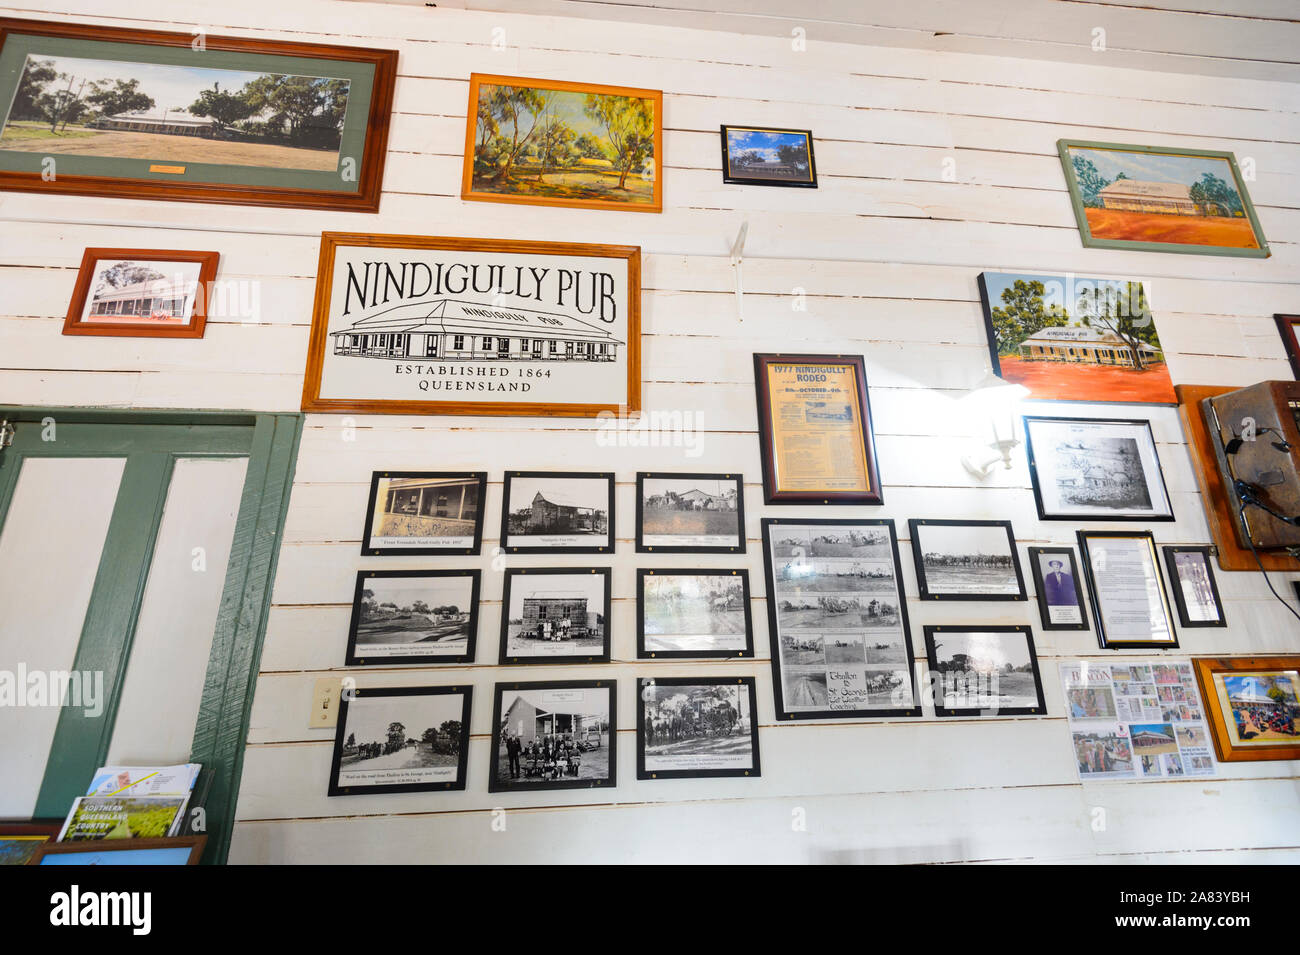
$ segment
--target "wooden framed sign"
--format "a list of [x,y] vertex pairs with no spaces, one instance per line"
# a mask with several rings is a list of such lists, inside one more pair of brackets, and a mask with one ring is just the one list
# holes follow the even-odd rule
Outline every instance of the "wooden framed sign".
[[883,495],[878,476],[863,357],[859,356],[754,354],[754,362],[765,504],[883,504]]
[[640,409],[640,247],[454,238],[326,233],[322,235],[315,305],[301,410],[335,412],[595,417],[602,412],[623,413]]
[[0,21],[0,190],[378,212],[398,51],[119,28],[18,19]]

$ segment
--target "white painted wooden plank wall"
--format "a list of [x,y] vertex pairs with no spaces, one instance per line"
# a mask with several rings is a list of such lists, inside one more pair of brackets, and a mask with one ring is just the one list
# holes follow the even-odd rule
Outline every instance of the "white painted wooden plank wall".
[[[286,527],[249,737],[232,862],[437,861],[1297,861],[1300,857],[1296,762],[1224,765],[1215,780],[1080,786],[1074,773],[1056,663],[1080,655],[1109,660],[1090,633],[1041,632],[1035,604],[910,605],[916,646],[924,623],[1029,623],[1035,627],[1049,710],[1047,718],[773,725],[759,518],[776,515],[892,517],[899,525],[907,593],[917,593],[905,530],[908,517],[1012,518],[1021,546],[1072,541],[1076,525],[1038,522],[1024,458],[977,486],[961,468],[953,400],[988,369],[975,277],[984,268],[1134,276],[1148,283],[1175,382],[1238,385],[1290,375],[1271,315],[1300,309],[1300,98],[1296,84],[1107,68],[1104,53],[1091,65],[839,45],[811,38],[807,52],[793,52],[786,38],[325,0],[133,3],[128,20],[107,0],[61,0],[56,19],[391,47],[402,51],[383,207],[378,216],[0,193],[0,401],[29,404],[296,410],[300,391],[321,230],[561,239],[641,245],[644,252],[644,406],[692,417],[692,447],[611,447],[595,421],[309,415]],[[357,569],[470,565],[485,571],[477,664],[468,667],[358,669],[360,685],[471,682],[476,686],[466,793],[325,797],[333,733],[305,727],[314,680],[341,672],[353,579]],[[468,72],[517,73],[665,89],[665,212],[661,215],[522,208],[457,199]],[[496,668],[502,577],[494,566],[504,469],[612,469],[617,475],[612,664],[602,667]],[[1251,192],[1275,256],[1261,261],[1083,249],[1079,241],[1054,148],[1060,136],[1231,149],[1257,166]],[[762,507],[750,354],[777,349],[865,354],[887,504],[879,509]],[[495,795],[485,791],[493,682],[595,675],[619,679],[619,786],[613,791]],[[200,341],[62,338],[60,328],[83,249],[89,245],[217,249],[236,294]],[[636,782],[632,694],[636,674],[751,673],[758,676],[762,779]],[[635,566],[748,566],[757,658],[743,663],[635,662]],[[370,471],[391,468],[475,468],[490,472],[482,558],[360,558],[359,538]],[[634,555],[633,475],[648,470],[743,470],[750,553],[741,558]],[[817,192],[722,185],[715,128],[722,122],[813,126],[822,183]],[[1300,651],[1300,627],[1252,574],[1219,574],[1230,628],[1184,632],[1174,655]],[[1206,542],[1208,530],[1175,411],[1149,408],[1178,521],[1154,526],[1158,542]],[[726,251],[741,222],[750,222],[743,323],[738,321]],[[1045,412],[1141,415],[1132,406],[1046,405]],[[510,808],[506,833],[490,828],[495,806]],[[807,832],[791,830],[793,809],[806,812]],[[562,565],[561,558],[530,557],[519,566]],[[1106,807],[1107,828],[1091,828],[1095,806]],[[956,182],[943,180],[943,159],[955,159]],[[496,27],[505,28],[506,50],[491,47]]]

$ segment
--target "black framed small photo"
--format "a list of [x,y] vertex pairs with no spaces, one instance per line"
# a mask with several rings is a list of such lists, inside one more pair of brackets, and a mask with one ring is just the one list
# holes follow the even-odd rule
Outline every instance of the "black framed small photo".
[[472,693],[471,685],[453,686],[413,686],[353,689],[344,693],[340,701],[328,796],[412,792],[429,792],[465,789]]
[[1162,547],[1180,623],[1183,628],[1227,627],[1225,615],[1211,563],[1212,548],[1208,546],[1167,545]]
[[754,677],[711,677],[637,678],[637,778],[641,780],[716,777],[757,777],[761,775],[756,707],[756,686]]
[[754,656],[748,571],[744,569],[661,569],[637,568],[638,658],[746,658]]
[[612,553],[615,547],[614,528],[615,474],[588,472],[506,471],[504,481],[501,545],[508,554],[553,554],[559,552],[571,554]]
[[743,499],[743,477],[737,474],[638,472],[636,484],[636,552],[641,553],[746,553],[746,544]]
[[611,568],[508,568],[505,572],[502,606],[499,664],[570,664],[608,662],[610,657]]
[[1176,648],[1179,644],[1173,621],[1173,614],[1160,571],[1153,534],[1149,531],[1100,531],[1078,530],[1076,534],[1094,616],[1099,645],[1103,649],[1148,648]]
[[346,659],[347,666],[464,663],[474,660],[478,621],[480,570],[366,570],[357,573]]
[[483,525],[483,504],[486,486],[486,472],[376,471],[372,477],[361,551],[364,555],[394,555],[479,554]]
[[616,685],[612,679],[584,681],[556,681],[496,684],[494,689],[489,792],[534,791],[615,787],[617,762]]
[[723,178],[724,183],[755,185],[816,188],[817,182],[812,134],[810,130],[722,125],[720,131]]
[[1047,712],[1031,627],[1023,626],[972,625],[926,626],[924,630],[936,716],[988,716],[1041,715]]
[[1028,553],[1043,630],[1081,631],[1089,629],[1085,597],[1073,549],[1069,547],[1029,547]]
[[1028,600],[1011,522],[991,520],[958,521],[910,519],[908,524],[921,599],[930,600]]

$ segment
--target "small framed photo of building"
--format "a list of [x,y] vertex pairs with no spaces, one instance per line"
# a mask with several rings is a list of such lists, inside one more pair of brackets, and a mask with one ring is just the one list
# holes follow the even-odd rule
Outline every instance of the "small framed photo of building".
[[638,658],[748,658],[754,655],[751,621],[748,571],[744,569],[660,569],[638,568]]
[[477,635],[480,570],[369,570],[358,572],[346,658],[347,666],[462,663],[473,662]]
[[921,599],[974,601],[1007,600],[1027,600],[1026,592],[1011,521],[980,521],[934,520],[911,519],[908,524]]
[[641,678],[637,679],[637,778],[643,780],[716,777],[756,777],[761,775],[754,677],[711,677]]
[[743,499],[743,477],[737,474],[656,473],[638,471],[636,491],[636,549],[638,553],[746,553],[746,542]]
[[929,668],[931,672],[935,711],[938,717],[1043,715],[1046,711],[1042,685],[1031,628],[1027,626],[948,625],[924,627]]
[[1208,546],[1167,545],[1162,548],[1181,627],[1188,628],[1227,627],[1226,620],[1211,562],[1212,549]]
[[1200,658],[1192,660],[1218,760],[1227,762],[1300,759],[1300,655],[1256,658],[1237,657],[1221,658]]
[[615,681],[609,680],[497,683],[494,691],[489,792],[519,792],[572,789],[613,788],[616,784],[617,715]]
[[486,472],[383,472],[373,472],[361,551],[364,555],[394,555],[479,554],[483,525],[483,505],[486,487]]
[[1078,530],[1077,535],[1080,555],[1087,580],[1099,645],[1103,649],[1150,648],[1177,648],[1178,642],[1172,610],[1161,574],[1153,534],[1149,531],[1110,531]]
[[720,129],[723,181],[732,184],[817,188],[817,181],[812,132],[808,130],[721,125]]
[[499,664],[568,664],[608,662],[610,658],[611,568],[507,568],[505,572],[502,609]]
[[465,789],[471,706],[473,686],[412,686],[377,688],[356,688],[344,694],[340,702],[328,796],[413,792],[432,792]]
[[1149,419],[1095,419],[1024,416],[1026,447],[1039,518],[1043,520],[1170,521],[1175,520]]
[[1082,631],[1088,629],[1086,601],[1074,551],[1069,547],[1030,547],[1027,552],[1034,581],[1042,628],[1048,630]]
[[64,335],[191,338],[203,337],[208,300],[216,275],[220,253],[195,251],[86,248],[63,329]]
[[509,554],[606,554],[614,552],[614,473],[506,471],[504,481],[504,505],[500,538],[502,547]]

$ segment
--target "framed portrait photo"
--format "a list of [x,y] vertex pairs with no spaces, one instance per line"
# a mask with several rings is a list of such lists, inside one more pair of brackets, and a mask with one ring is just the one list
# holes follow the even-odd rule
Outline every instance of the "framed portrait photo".
[[928,600],[1026,600],[1027,597],[1011,521],[969,521],[912,519],[908,522],[920,596]]
[[1297,337],[1297,330],[1300,326],[1300,315],[1286,314],[1275,314],[1274,318],[1294,377],[1300,381],[1300,341]]
[[1028,552],[1039,608],[1042,629],[1080,631],[1089,629],[1085,595],[1073,547],[1029,547]]
[[486,472],[376,471],[372,477],[361,551],[365,555],[389,555],[404,554],[413,556],[447,554],[475,555],[480,552],[483,524],[483,505],[486,489]]
[[128,198],[193,201],[367,212],[378,212],[398,56],[398,51],[207,35],[197,45],[193,34],[17,19],[0,19],[0,103],[8,105],[0,127],[0,189]]
[[154,866],[199,865],[206,845],[206,834],[172,837],[113,839],[76,842],[48,842],[40,844],[27,864],[45,866]]
[[1233,153],[1229,152],[1067,140],[1058,140],[1059,153],[1083,245],[1088,247],[1267,258],[1270,252]]
[[549,568],[506,568],[502,604],[499,664],[569,664],[608,662],[610,658],[611,568]]
[[1180,623],[1183,628],[1227,627],[1226,619],[1211,562],[1212,548],[1208,546],[1164,545],[1162,549]]
[[737,474],[714,474],[637,472],[636,551],[640,553],[745,553],[746,547],[742,476]]
[[346,660],[347,666],[464,663],[474,660],[478,621],[480,570],[363,570],[357,574]]
[[744,658],[754,656],[751,621],[748,571],[744,569],[660,569],[638,568],[638,658]]
[[556,681],[522,683],[497,683],[494,691],[489,792],[517,792],[615,787],[617,761],[616,688],[614,680]]
[[637,778],[642,780],[717,777],[756,777],[761,775],[754,677],[678,677],[674,678],[637,678]]
[[721,125],[720,130],[723,178],[724,183],[737,184],[817,188],[812,132],[808,130]]
[[558,552],[574,554],[609,553],[614,552],[614,473],[506,471],[504,482],[504,505],[500,540],[505,552],[513,554],[552,554]]
[[885,519],[766,519],[762,523],[775,712],[778,720],[910,716],[922,715],[914,674],[914,658],[893,520]]
[[204,335],[209,294],[215,280],[220,253],[216,252],[92,248],[85,251],[63,330],[64,335],[200,338]]
[[341,696],[328,796],[459,790],[465,789],[471,707],[473,686],[411,686],[355,689]]
[[1076,535],[1087,581],[1099,644],[1102,649],[1177,647],[1178,641],[1171,608],[1160,571],[1153,535],[1148,531],[1097,531],[1079,530]]
[[935,679],[934,704],[937,717],[991,715],[992,716],[1043,715],[1046,711],[1041,680],[1031,627],[1026,626],[946,625],[924,627],[929,668]]
[[863,357],[858,356],[754,354],[754,363],[765,504],[883,504],[883,493],[879,479]]
[[662,212],[662,152],[663,112],[662,91],[582,83],[471,73],[461,192],[462,199],[608,210]]
[[1026,447],[1039,518],[1043,520],[1170,521],[1175,520],[1151,426],[1148,420],[1095,419],[1024,416]]
[[1207,714],[1217,756],[1222,761],[1286,760],[1300,758],[1300,656],[1253,657],[1197,658],[1192,661]]

